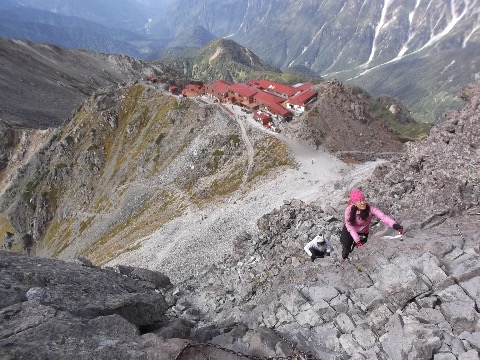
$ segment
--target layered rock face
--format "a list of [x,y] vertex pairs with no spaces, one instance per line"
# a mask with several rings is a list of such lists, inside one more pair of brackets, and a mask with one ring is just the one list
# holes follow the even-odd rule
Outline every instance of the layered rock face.
[[[296,344],[298,352],[311,351],[317,359],[416,359],[449,358],[475,359],[479,348],[478,337],[480,326],[478,309],[480,272],[480,259],[476,230],[468,225],[470,218],[452,218],[431,230],[408,230],[403,240],[384,238],[395,232],[380,224],[374,226],[371,236],[364,248],[354,250],[352,261],[343,267],[334,264],[341,251],[338,235],[342,221],[317,207],[297,201],[289,201],[279,209],[259,220],[259,234],[237,239],[232,255],[203,273],[179,286],[177,304],[171,311],[198,323],[192,335],[199,341],[209,341],[246,353],[268,356],[291,356],[293,351],[284,349],[285,341],[268,328],[275,329]],[[332,256],[316,260],[312,263],[302,247],[318,233],[331,239],[334,247]],[[238,323],[246,325],[245,335],[238,339]],[[263,347],[260,351],[252,339],[258,337],[263,338]],[[454,223],[460,224],[461,233],[455,228]],[[224,325],[211,328],[211,322]],[[260,331],[266,331],[269,335],[259,335]]]
[[46,259],[32,258],[12,253],[0,252],[2,273],[1,280],[1,291],[2,303],[0,311],[0,358],[5,359],[38,359],[42,358],[59,359],[71,358],[106,359],[139,358],[139,354],[145,354],[145,348],[151,347],[148,337],[141,338],[142,329],[156,326],[166,320],[165,313],[168,307],[164,294],[171,285],[170,281],[162,275],[144,270],[123,268],[116,271],[90,268],[91,264],[87,261],[70,263]]

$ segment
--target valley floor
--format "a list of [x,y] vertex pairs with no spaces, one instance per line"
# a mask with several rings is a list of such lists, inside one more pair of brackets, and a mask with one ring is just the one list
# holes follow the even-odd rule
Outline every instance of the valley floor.
[[[256,221],[263,215],[283,205],[284,200],[299,199],[307,203],[315,202],[322,206],[335,205],[345,200],[350,187],[374,170],[379,162],[371,162],[358,165],[347,164],[322,149],[315,150],[294,139],[290,139],[280,134],[274,134],[288,145],[298,164],[297,168],[277,173],[254,184],[253,188],[240,190],[220,204],[205,208],[190,208],[184,216],[176,219],[154,233],[139,240],[140,248],[134,251],[123,254],[106,265],[111,266],[118,264],[140,267],[163,272],[177,283],[195,274],[204,266],[220,261],[223,255],[231,251],[233,239],[244,232],[254,234],[257,230]],[[234,106],[228,105],[229,112],[239,121],[239,125],[254,131],[267,131],[252,119],[250,115],[246,115]]]

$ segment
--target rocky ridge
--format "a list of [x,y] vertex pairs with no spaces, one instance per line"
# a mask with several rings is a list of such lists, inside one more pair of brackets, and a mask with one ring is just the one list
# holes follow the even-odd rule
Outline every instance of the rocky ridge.
[[422,141],[406,143],[405,152],[398,160],[381,166],[376,170],[371,179],[362,185],[371,194],[372,199],[391,211],[405,218],[417,219],[418,226],[423,227],[430,224],[434,217],[437,222],[442,222],[450,216],[467,213],[475,214],[480,212],[478,207],[480,190],[480,150],[479,146],[480,132],[480,112],[479,108],[480,98],[479,91],[480,85],[476,84],[467,88],[462,92],[461,97],[468,102],[462,110],[447,113],[443,122],[432,129],[428,138]]
[[277,169],[294,167],[285,145],[262,131],[241,132],[241,128],[221,107],[201,101],[174,96],[161,88],[147,83],[129,84],[100,89],[84,101],[71,122],[55,131],[52,135],[21,169],[0,198],[0,207],[8,220],[0,219],[0,227],[7,227],[14,235],[6,245],[9,250],[27,251],[31,254],[72,259],[80,254],[89,258],[97,264],[105,262],[134,247],[137,239],[149,234],[185,212],[188,207],[208,204],[235,191],[241,186],[248,188],[259,178]]
[[[400,140],[398,135],[388,128],[384,121],[374,114],[366,100],[370,96],[360,89],[355,87],[349,87],[336,80],[329,80],[314,86],[319,95],[311,110],[292,123],[286,124],[282,129],[286,134],[309,143],[315,147],[321,146],[343,158],[349,158],[358,161],[372,160],[379,157],[382,152],[387,157],[395,156],[403,151],[403,144]],[[400,112],[391,115],[399,124],[407,119],[412,121],[406,112]],[[385,108],[397,107],[397,103],[393,99],[387,100],[384,96],[380,102]]]
[[160,77],[168,72],[163,68],[122,55],[110,55],[89,51],[66,49],[47,44],[38,44],[28,41],[0,38],[0,47],[2,55],[0,59],[0,113],[1,119],[13,126],[21,128],[47,128],[56,127],[67,122],[72,117],[72,113],[79,107],[85,97],[90,95],[99,88],[146,77],[156,74]]

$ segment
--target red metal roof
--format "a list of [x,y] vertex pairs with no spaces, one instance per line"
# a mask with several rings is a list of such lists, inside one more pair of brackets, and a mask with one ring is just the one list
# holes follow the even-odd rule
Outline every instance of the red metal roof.
[[283,95],[287,97],[291,97],[295,95],[299,90],[290,86],[278,83],[273,81],[260,79],[250,81],[246,84],[263,90],[277,93]]
[[194,84],[188,84],[185,88],[189,90],[197,92],[201,92],[202,88],[201,86]]
[[267,104],[277,104],[281,103],[286,100],[285,99],[275,95],[261,91],[259,91],[254,95],[254,99],[258,102],[259,102]]
[[277,104],[271,104],[268,106],[270,111],[274,113],[283,117],[287,117],[292,116],[292,113],[281,106]]
[[246,97],[249,97],[255,95],[258,91],[258,90],[244,83],[240,83],[238,84],[234,84],[229,86],[230,91]]
[[287,100],[288,103],[296,105],[304,105],[310,101],[312,99],[317,96],[317,92],[315,91],[310,90],[301,93],[291,98],[292,99]]
[[219,93],[227,93],[228,91],[229,86],[233,84],[232,83],[221,80],[216,80],[218,81],[213,81],[206,84],[205,83],[205,87],[208,87],[213,89]]
[[271,116],[268,115],[262,112],[257,111],[257,112],[254,113],[255,116],[263,120],[270,120],[272,119]]

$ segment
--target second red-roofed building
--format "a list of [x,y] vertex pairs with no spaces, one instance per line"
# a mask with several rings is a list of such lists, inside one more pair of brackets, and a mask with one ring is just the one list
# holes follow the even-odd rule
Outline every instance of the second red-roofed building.
[[311,90],[307,90],[289,99],[285,102],[286,108],[289,109],[299,112],[304,112],[307,108],[308,104],[309,104],[317,99],[318,93],[315,91]]
[[199,96],[203,94],[204,92],[203,87],[199,85],[193,84],[188,84],[182,91],[182,95],[186,97],[190,97]]
[[270,128],[270,124],[272,121],[272,117],[260,111],[255,111],[253,114],[253,118],[258,122],[259,122],[264,126],[268,128],[269,126]]
[[204,93],[214,98],[220,102],[224,102],[227,99],[229,86],[233,84],[232,83],[221,80],[216,80],[218,81],[207,82],[209,83],[204,84]]
[[258,90],[248,85],[243,83],[233,84],[229,86],[228,92],[228,96],[231,102],[240,104],[244,106],[251,107],[254,102],[254,97]]
[[280,105],[286,100],[284,98],[268,93],[262,91],[258,91],[254,96],[254,102],[262,108],[266,109],[276,118],[281,121],[288,121],[292,119],[293,115],[292,113]]

